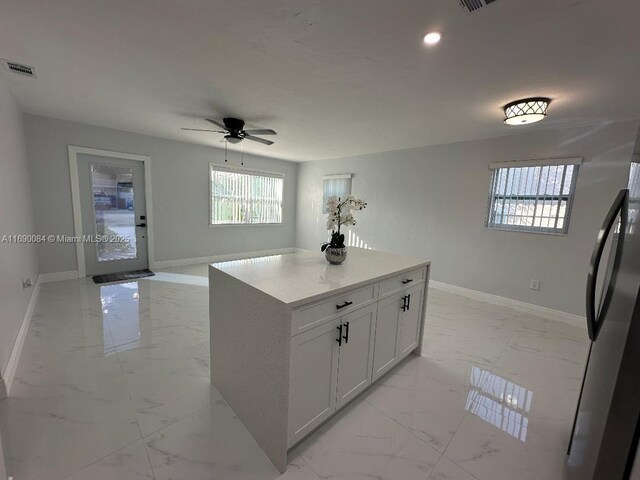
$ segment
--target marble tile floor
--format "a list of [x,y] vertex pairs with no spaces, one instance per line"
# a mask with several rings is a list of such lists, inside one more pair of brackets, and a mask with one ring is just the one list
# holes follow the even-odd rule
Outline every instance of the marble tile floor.
[[571,326],[432,289],[429,296],[423,353],[409,358],[290,453],[290,465],[284,476],[278,473],[209,381],[207,265],[197,265],[159,271],[157,276],[126,283],[97,285],[86,279],[43,284],[16,375],[12,397],[0,401],[0,441],[8,475],[16,480],[243,479],[287,480],[352,479],[444,480],[563,479],[566,448],[588,347],[585,331]]

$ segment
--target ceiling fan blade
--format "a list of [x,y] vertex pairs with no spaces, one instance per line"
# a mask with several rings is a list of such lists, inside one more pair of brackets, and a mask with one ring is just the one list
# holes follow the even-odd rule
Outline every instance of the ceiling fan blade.
[[250,135],[245,133],[244,138],[250,140],[267,145],[272,145],[274,142],[264,139]]
[[228,129],[224,124],[224,123],[217,120],[206,118],[207,121],[225,130],[229,130]]
[[181,128],[181,130],[190,131],[196,131],[207,132],[211,132],[226,133],[224,132],[220,132],[217,130],[204,129],[188,128]]
[[256,129],[252,130],[244,130],[245,134],[258,135],[277,135],[277,134],[274,130],[270,129]]

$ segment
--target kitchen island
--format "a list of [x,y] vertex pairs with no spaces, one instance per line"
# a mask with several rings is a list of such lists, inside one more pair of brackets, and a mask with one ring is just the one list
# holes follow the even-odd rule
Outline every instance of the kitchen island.
[[329,265],[320,252],[301,252],[211,264],[209,269],[211,344],[211,380],[277,468],[284,473],[287,463],[287,451],[361,393],[405,357],[421,348],[429,276],[430,262],[377,251],[351,248],[343,265]]

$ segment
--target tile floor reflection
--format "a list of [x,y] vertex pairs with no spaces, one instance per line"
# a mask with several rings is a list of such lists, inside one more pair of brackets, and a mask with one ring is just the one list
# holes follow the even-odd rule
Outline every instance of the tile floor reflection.
[[85,279],[43,284],[16,376],[12,398],[0,401],[0,428],[6,472],[17,480],[44,479],[290,479],[310,480],[329,479],[470,480],[531,479],[560,480],[564,478],[565,452],[587,350],[587,338],[582,329],[431,289],[429,298],[423,355],[411,357],[291,452],[289,470],[281,477],[209,381],[207,264],[170,269],[134,282],[98,286]]
[[[108,338],[103,338],[105,345],[110,345],[105,350],[105,356],[114,353],[119,350],[123,351],[135,349],[140,346],[140,325],[138,309],[139,303],[138,282],[126,282],[116,284],[99,286],[103,318],[103,331],[111,334],[113,342]],[[113,324],[113,329],[109,326]]]
[[469,391],[465,405],[465,410],[481,418],[496,427],[522,441],[526,441],[528,418],[524,413],[530,411],[533,396],[533,392],[524,388],[486,370],[471,366],[470,381],[472,387]]

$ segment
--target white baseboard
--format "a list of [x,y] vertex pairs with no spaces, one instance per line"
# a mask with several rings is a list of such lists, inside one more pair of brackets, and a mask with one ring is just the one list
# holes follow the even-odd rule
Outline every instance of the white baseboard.
[[46,283],[58,281],[74,279],[78,279],[79,275],[77,270],[72,271],[68,271],[47,273],[40,274],[38,277],[38,282],[42,283]]
[[496,295],[486,293],[453,285],[441,282],[430,280],[429,286],[436,289],[453,293],[487,303],[506,307],[545,318],[562,322],[577,327],[586,329],[586,319],[585,317],[524,302]]
[[[27,334],[39,294],[41,282],[40,276],[38,276],[19,330],[9,359],[4,374],[4,379],[5,395],[10,395],[13,382]],[[0,398],[2,398],[1,393],[0,391]]]
[[150,267],[157,269],[197,264],[210,263],[243,259],[290,253],[300,251],[300,249],[290,247],[286,248],[245,252],[210,256],[161,261],[157,261]]

